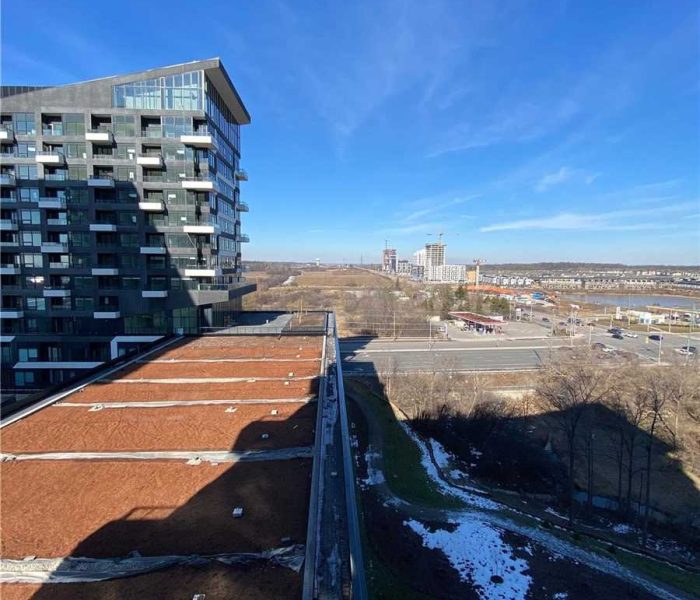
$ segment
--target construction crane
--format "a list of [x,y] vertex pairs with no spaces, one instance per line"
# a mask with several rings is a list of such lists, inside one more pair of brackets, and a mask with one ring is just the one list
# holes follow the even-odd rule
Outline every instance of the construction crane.
[[472,260],[476,267],[475,280],[475,289],[478,288],[479,284],[480,274],[480,266],[485,263],[488,262],[484,259],[478,258]]

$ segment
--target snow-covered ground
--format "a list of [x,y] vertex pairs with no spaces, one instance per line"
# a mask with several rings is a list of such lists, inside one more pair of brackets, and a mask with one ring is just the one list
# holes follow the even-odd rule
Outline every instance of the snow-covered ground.
[[431,531],[418,521],[409,519],[405,524],[422,537],[424,546],[442,551],[463,580],[471,582],[480,597],[485,599],[511,600],[524,599],[532,582],[532,578],[527,574],[528,564],[526,560],[514,557],[511,547],[503,541],[499,530],[476,516],[464,516],[454,523],[458,527],[453,531],[438,529]]
[[375,466],[375,461],[379,459],[380,456],[378,452],[374,451],[370,444],[365,454],[365,461],[367,468],[367,477],[361,482],[368,486],[378,485],[385,482],[385,480],[383,472]]
[[[457,488],[449,485],[441,478],[437,469],[430,456],[427,446],[406,423],[401,422],[401,426],[418,447],[421,453],[421,463],[426,471],[431,480],[435,483],[443,494],[456,497],[471,506],[482,509],[498,510],[503,506],[487,498]],[[449,464],[450,456],[439,443],[431,439],[430,442],[434,453],[437,446],[440,457],[436,462],[447,461],[446,465]]]

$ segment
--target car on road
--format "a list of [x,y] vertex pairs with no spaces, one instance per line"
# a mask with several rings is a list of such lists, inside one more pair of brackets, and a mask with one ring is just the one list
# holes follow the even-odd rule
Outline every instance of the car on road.
[[549,323],[550,321],[550,319],[546,317],[543,317],[542,320],[542,322],[546,322]]
[[591,321],[587,323],[587,326],[595,326],[596,324],[595,322]]
[[609,329],[608,328],[607,332],[613,334],[617,333],[621,333],[624,331],[620,328],[618,327],[614,327]]
[[663,335],[657,334],[648,335],[650,340],[659,341],[659,342],[663,340]]
[[625,332],[624,335],[625,337],[630,338],[638,338],[638,334],[637,334],[630,332]]
[[622,340],[624,339],[623,335],[620,333],[613,333],[612,336],[612,338]]
[[697,348],[693,346],[684,346],[682,347],[675,350],[675,351],[683,355],[696,355],[697,353]]

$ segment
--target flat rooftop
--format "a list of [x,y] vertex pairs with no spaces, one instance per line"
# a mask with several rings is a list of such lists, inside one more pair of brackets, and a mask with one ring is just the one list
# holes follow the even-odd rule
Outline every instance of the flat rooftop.
[[[63,584],[6,583],[0,588],[2,598],[141,598],[161,589],[162,597],[191,599],[196,593],[211,598],[298,598],[301,594],[303,573],[267,556],[251,556],[244,563],[226,564],[206,557],[282,550],[283,556],[303,556],[307,525],[323,336],[227,336],[217,335],[183,339],[149,355],[1,429],[0,442],[4,460],[0,465],[3,492],[0,498],[0,556],[4,559],[58,559],[67,565],[70,557],[95,558],[112,565],[111,559],[187,556],[205,557],[195,566],[185,563],[104,581]],[[232,516],[236,507],[243,508],[243,517]]]

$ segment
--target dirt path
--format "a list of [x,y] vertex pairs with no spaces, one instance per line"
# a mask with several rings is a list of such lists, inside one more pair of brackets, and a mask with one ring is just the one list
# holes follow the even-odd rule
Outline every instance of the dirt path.
[[[545,531],[517,523],[506,516],[510,511],[509,507],[488,500],[497,506],[496,510],[481,508],[480,496],[470,494],[444,480],[436,482],[444,492],[447,488],[470,505],[470,508],[459,510],[430,507],[407,502],[394,494],[386,482],[383,460],[383,431],[375,413],[368,405],[368,399],[362,394],[355,393],[351,390],[346,390],[346,394],[355,402],[363,414],[368,426],[368,444],[375,451],[367,452],[368,472],[374,473],[373,488],[384,500],[399,510],[408,518],[436,522],[447,522],[470,516],[478,516],[480,520],[506,531],[523,536],[542,546],[552,553],[586,565],[593,569],[634,584],[659,598],[671,600],[691,600],[692,596],[678,591],[647,576],[639,574],[616,562],[572,544]],[[434,473],[439,473],[438,465],[434,465]],[[473,496],[475,502],[469,502],[469,496]],[[425,446],[422,451],[427,452]],[[416,438],[416,443],[421,444]]]

